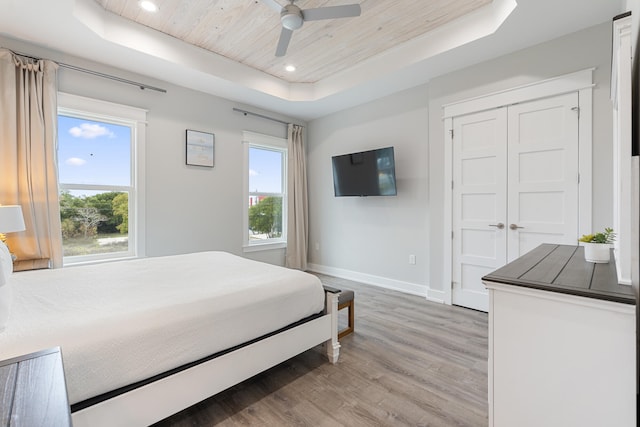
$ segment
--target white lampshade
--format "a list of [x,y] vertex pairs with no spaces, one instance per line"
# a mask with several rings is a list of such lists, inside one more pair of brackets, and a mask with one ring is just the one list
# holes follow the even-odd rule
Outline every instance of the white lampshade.
[[5,233],[23,231],[26,229],[23,217],[21,206],[17,205],[0,205],[0,233]]

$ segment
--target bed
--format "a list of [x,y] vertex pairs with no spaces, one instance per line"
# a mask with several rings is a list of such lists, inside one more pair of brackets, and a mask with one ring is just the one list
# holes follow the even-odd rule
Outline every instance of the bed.
[[7,280],[12,294],[10,315],[4,331],[0,332],[0,360],[56,346],[61,347],[67,387],[74,426],[149,425],[198,402],[321,343],[325,344],[329,361],[334,364],[338,359],[337,322],[337,294],[335,290],[325,291],[318,278],[307,273],[250,260],[223,252],[201,252],[192,254],[148,258],[58,269],[14,273]]

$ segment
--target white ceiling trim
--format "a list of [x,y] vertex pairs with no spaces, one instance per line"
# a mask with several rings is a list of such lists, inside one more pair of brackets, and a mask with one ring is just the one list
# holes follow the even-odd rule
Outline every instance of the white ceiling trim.
[[349,89],[361,84],[382,78],[413,65],[430,59],[444,52],[451,50],[493,34],[517,7],[516,0],[494,0],[492,3],[445,25],[367,60],[363,61],[354,67],[324,79],[316,84],[316,95],[314,101]]
[[212,78],[225,80],[283,99],[289,99],[289,84],[275,77],[236,62],[217,54],[197,47],[160,32],[136,23],[106,11],[93,1],[75,0],[73,7],[73,16],[88,29],[105,41],[133,50],[178,67],[185,68],[201,73]]
[[517,5],[515,0],[497,0],[465,16],[360,63],[356,66],[314,83],[290,83],[222,56],[191,45],[169,36],[106,11],[94,2],[75,0],[72,15],[87,28],[104,40],[158,59],[178,67],[183,67],[202,74],[202,78],[222,80],[287,101],[304,102],[316,101],[386,76],[419,62],[427,60],[441,53],[493,34],[515,9]]

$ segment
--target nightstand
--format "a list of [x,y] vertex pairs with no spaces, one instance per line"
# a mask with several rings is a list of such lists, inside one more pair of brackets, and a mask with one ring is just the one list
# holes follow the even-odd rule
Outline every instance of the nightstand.
[[64,375],[61,352],[59,348],[54,348],[22,356],[0,362],[0,426],[27,426],[67,427],[72,425]]

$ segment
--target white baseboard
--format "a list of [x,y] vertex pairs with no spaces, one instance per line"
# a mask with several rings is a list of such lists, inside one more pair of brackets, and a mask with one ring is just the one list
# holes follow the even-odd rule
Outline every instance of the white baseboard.
[[349,270],[309,263],[307,267],[309,271],[328,275],[344,279],[356,281],[362,283],[402,292],[423,297],[430,301],[444,303],[444,291],[430,290],[428,286],[367,274]]
[[442,304],[445,304],[445,295],[446,295],[445,291],[428,288],[427,290],[427,294],[426,299],[430,301],[435,302]]

